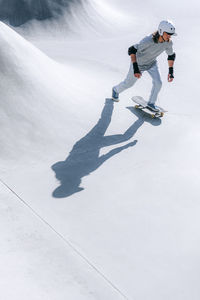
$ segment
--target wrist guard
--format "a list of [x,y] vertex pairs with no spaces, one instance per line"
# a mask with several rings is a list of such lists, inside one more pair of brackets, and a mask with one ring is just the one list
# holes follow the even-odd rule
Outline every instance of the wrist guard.
[[173,67],[169,67],[169,72],[170,78],[174,78],[174,74],[173,73],[174,71]]
[[134,62],[133,65],[134,74],[139,73],[140,73],[140,72],[137,62]]

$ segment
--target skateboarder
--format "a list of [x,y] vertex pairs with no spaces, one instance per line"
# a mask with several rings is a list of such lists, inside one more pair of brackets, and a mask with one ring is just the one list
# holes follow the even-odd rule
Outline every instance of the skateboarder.
[[161,21],[156,32],[146,37],[137,44],[135,44],[128,49],[128,53],[131,59],[131,63],[129,71],[124,81],[117,85],[113,87],[112,92],[112,99],[117,102],[119,101],[119,95],[120,93],[134,85],[137,80],[142,76],[143,71],[147,71],[152,78],[153,88],[152,86],[151,94],[148,101],[148,108],[154,111],[158,111],[155,105],[159,91],[160,91],[162,84],[156,58],[164,51],[168,54],[168,63],[169,69],[168,78],[168,82],[172,82],[174,77],[173,67],[175,58],[176,56],[173,50],[173,44],[171,40],[171,36],[177,35],[175,32],[175,28],[172,22],[164,20],[165,21]]

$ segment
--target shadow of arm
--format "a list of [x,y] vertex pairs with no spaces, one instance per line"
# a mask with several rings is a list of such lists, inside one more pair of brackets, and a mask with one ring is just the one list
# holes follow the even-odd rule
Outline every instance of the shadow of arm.
[[126,149],[130,147],[132,147],[136,145],[137,141],[136,139],[135,141],[127,144],[123,146],[115,148],[116,149],[113,149],[106,154],[101,156],[99,159],[99,165],[103,164],[105,161],[109,159],[113,156]]
[[120,134],[109,136],[105,136],[103,139],[103,143],[102,147],[112,145],[121,143],[127,141],[134,136],[137,131],[142,125],[144,123],[142,119],[141,121],[140,119],[138,120],[126,130],[124,134]]

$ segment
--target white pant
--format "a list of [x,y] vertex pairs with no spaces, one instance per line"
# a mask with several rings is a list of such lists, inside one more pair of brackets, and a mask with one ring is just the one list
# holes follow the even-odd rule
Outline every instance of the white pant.
[[[152,76],[152,82],[153,86],[152,88],[150,97],[148,102],[154,104],[156,102],[158,94],[162,86],[162,82],[160,76],[160,75],[157,64],[156,62],[151,68],[146,71],[150,74],[151,78]],[[120,93],[134,85],[135,83],[135,82],[139,79],[134,76],[133,68],[133,64],[131,63],[128,74],[124,81],[123,81],[119,84],[118,85],[113,87],[116,92],[119,93]]]

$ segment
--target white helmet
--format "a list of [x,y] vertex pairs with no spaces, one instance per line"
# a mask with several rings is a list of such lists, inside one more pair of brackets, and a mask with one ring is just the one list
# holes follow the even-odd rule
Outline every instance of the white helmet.
[[167,20],[164,20],[160,22],[158,29],[159,34],[162,35],[163,35],[164,32],[168,33],[168,34],[176,36],[177,34],[175,32],[175,28],[172,22]]

